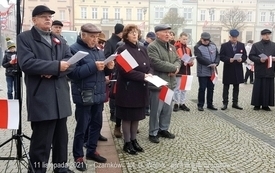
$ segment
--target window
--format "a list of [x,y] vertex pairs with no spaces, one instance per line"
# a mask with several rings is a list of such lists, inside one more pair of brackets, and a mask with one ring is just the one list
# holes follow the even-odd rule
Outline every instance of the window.
[[192,19],[192,8],[184,8],[183,16],[185,18],[183,19],[190,20]]
[[252,20],[252,12],[251,11],[247,13],[246,21],[251,22]]
[[87,8],[85,7],[81,7],[81,19],[86,19],[87,17]]
[[119,8],[115,8],[115,19],[120,19],[120,9]]
[[201,10],[201,14],[200,19],[201,21],[205,21],[206,20],[205,17],[205,13],[206,11],[205,10]]
[[92,8],[92,19],[97,19],[97,8]]
[[266,16],[266,12],[261,12],[260,18],[261,16],[260,20],[261,22],[265,22],[266,21],[265,16]]
[[60,15],[60,19],[61,21],[65,20],[65,10],[61,10],[59,11]]
[[126,9],[126,20],[132,20],[132,9]]
[[155,10],[155,19],[162,19],[164,16],[164,8],[158,7],[156,7]]
[[143,10],[141,9],[137,9],[137,20],[142,20],[142,18],[143,12],[142,14]]
[[210,22],[211,21],[215,21],[215,10],[213,9],[209,9]]
[[274,15],[275,13],[272,11],[270,11],[270,16],[269,20],[270,22],[274,22]]
[[103,19],[108,19],[108,8],[103,8]]
[[246,40],[252,40],[252,31],[246,31]]

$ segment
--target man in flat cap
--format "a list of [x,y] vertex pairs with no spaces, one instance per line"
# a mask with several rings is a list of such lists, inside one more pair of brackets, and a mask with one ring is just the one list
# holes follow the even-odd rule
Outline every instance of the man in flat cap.
[[55,34],[61,36],[61,35],[63,24],[61,21],[56,20],[55,19],[52,23],[51,31]]
[[69,170],[67,166],[67,154],[68,134],[66,122],[67,122],[67,117],[72,114],[71,109],[69,86],[66,77],[67,74],[73,70],[73,66],[68,63],[67,61],[72,55],[64,39],[50,32],[50,29],[52,25],[52,16],[55,12],[43,5],[39,5],[34,8],[32,12],[32,20],[34,24],[30,31],[25,31],[17,36],[17,43],[18,47],[17,51],[18,63],[20,67],[25,74],[25,83],[27,92],[27,105],[28,119],[31,123],[32,133],[29,151],[31,165],[28,172],[42,173],[46,173],[49,157],[51,148],[52,148],[52,160],[55,173],[72,173],[73,171]]
[[[117,23],[114,27],[114,32],[111,37],[111,38],[107,40],[105,44],[104,49],[105,58],[107,58],[111,55],[114,54],[117,48],[117,44],[121,41],[122,37],[122,32],[124,28],[124,25]],[[116,122],[116,124],[114,128],[114,133],[115,137],[120,138],[122,137],[121,128],[121,119],[115,117],[115,94],[113,94],[112,90],[116,84],[116,82],[112,82],[110,88],[110,97],[109,101],[110,113],[111,114],[110,119],[111,121]],[[117,75],[116,74],[116,70],[114,70],[114,71],[110,77],[110,80],[116,80]]]
[[[147,49],[151,64],[154,71],[154,75],[156,75],[168,82],[168,87],[172,90],[174,90],[176,83],[176,75],[179,71],[181,64],[180,59],[177,54],[175,47],[169,43],[171,26],[160,24],[155,27],[156,38],[153,42],[149,44]],[[176,136],[168,131],[170,124],[171,117],[172,111],[172,104],[167,104],[159,100],[160,88],[151,85],[149,86],[150,92],[150,101],[149,136],[149,140],[154,143],[159,143],[159,137],[162,137],[172,139]]]
[[[98,140],[100,136],[100,131],[102,127],[102,118],[103,104],[105,100],[105,92],[106,88],[105,80],[105,76],[109,75],[114,67],[114,62],[112,61],[106,64],[106,67],[104,64],[105,57],[103,51],[97,48],[98,39],[101,32],[94,24],[88,23],[81,26],[81,32],[77,39],[76,43],[70,46],[73,55],[79,51],[84,51],[90,53],[82,59],[76,63],[76,68],[67,76],[72,80],[71,83],[72,97],[75,104],[75,117],[77,122],[74,135],[73,148],[73,157],[74,155],[76,169],[80,171],[85,171],[87,168],[83,158],[84,158],[83,146],[84,142],[84,135],[87,128],[89,126],[88,138],[86,148],[87,146],[86,157],[87,160],[93,160],[97,162],[103,163],[107,161],[104,157],[100,156],[96,149]],[[86,94],[91,95],[92,99],[92,103],[86,103],[83,98]]]
[[[242,63],[246,61],[247,57],[245,46],[244,44],[238,41],[239,32],[235,29],[231,29],[229,33],[229,41],[221,45],[220,56],[220,60],[224,62],[223,71],[223,80],[222,78],[223,85],[223,92],[222,96],[223,100],[223,105],[222,110],[226,110],[228,105],[228,101],[229,89],[230,84],[233,85],[232,102],[232,108],[233,108],[241,110],[244,109],[238,105],[239,88],[239,84],[240,84],[244,82],[244,76]],[[242,54],[237,59],[233,57],[237,54]]]
[[203,107],[205,102],[205,91],[207,88],[207,108],[211,110],[216,110],[218,109],[214,107],[213,103],[214,85],[212,81],[211,80],[211,75],[218,71],[217,70],[216,66],[218,66],[220,59],[217,47],[216,46],[210,39],[211,37],[209,33],[205,32],[201,33],[201,38],[194,48],[194,53],[196,57],[197,61],[197,74],[199,82],[198,98],[198,102],[197,106],[199,111],[204,111]]
[[257,42],[258,43],[253,44],[249,55],[249,59],[254,62],[254,67],[255,77],[252,94],[251,105],[253,105],[255,111],[262,109],[266,111],[271,111],[270,107],[268,106],[274,106],[274,78],[275,62],[274,64],[275,58],[275,43],[270,40],[271,31],[267,29],[265,29],[261,31],[261,41]]

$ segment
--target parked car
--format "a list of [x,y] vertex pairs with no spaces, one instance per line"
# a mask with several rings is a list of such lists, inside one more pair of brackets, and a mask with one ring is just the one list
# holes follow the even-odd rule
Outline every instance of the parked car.
[[69,46],[70,46],[76,42],[78,34],[78,32],[76,31],[63,30],[61,33],[62,37],[66,40]]

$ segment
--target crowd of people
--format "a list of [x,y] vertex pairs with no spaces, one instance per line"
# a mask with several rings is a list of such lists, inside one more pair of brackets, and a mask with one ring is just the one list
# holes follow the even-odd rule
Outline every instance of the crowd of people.
[[[249,77],[253,88],[251,104],[257,110],[271,111],[270,106],[274,106],[275,43],[270,40],[271,31],[266,29],[261,32],[261,41],[254,43],[250,39],[246,45],[238,40],[239,31],[235,29],[230,30],[228,42],[222,44],[220,51],[211,39],[211,34],[203,32],[192,53],[192,49],[188,45],[188,34],[183,32],[177,37],[170,26],[163,24],[156,25],[153,32],[147,33],[146,39],[142,40],[141,32],[135,24],[126,25],[116,24],[112,36],[107,40],[100,29],[92,23],[82,24],[80,33],[75,43],[69,47],[61,34],[63,24],[59,21],[52,21],[52,15],[56,12],[43,5],[39,5],[32,10],[32,20],[34,24],[31,30],[22,32],[17,38],[17,50],[15,43],[11,40],[7,40],[8,49],[5,53],[2,66],[6,68],[6,76],[8,92],[8,99],[16,99],[16,77],[17,63],[24,73],[25,78],[28,119],[31,123],[32,134],[29,152],[30,158],[29,172],[45,173],[47,168],[42,165],[47,165],[52,149],[52,162],[56,165],[64,165],[54,167],[54,173],[72,173],[67,164],[68,150],[68,144],[67,117],[72,115],[70,100],[71,96],[75,107],[74,115],[76,123],[72,149],[76,169],[83,171],[87,170],[85,159],[103,163],[108,160],[97,152],[97,140],[107,141],[100,133],[102,126],[102,114],[105,101],[109,102],[110,112],[110,120],[115,123],[114,137],[125,139],[123,150],[127,153],[134,155],[144,151],[137,138],[139,122],[149,116],[148,140],[153,143],[160,143],[160,137],[174,139],[175,135],[169,131],[172,111],[191,111],[186,103],[187,99],[187,91],[181,89],[181,75],[191,75],[191,68],[196,64],[196,70],[199,83],[197,107],[198,111],[204,111],[205,99],[205,90],[207,108],[214,111],[219,109],[213,105],[214,82],[212,76],[218,73],[217,66],[223,61],[223,75],[222,110],[227,110],[229,101],[228,97],[230,85],[233,85],[232,100],[232,108],[243,110],[238,101],[239,91],[239,84],[246,83]],[[149,83],[144,79],[153,75],[157,76],[168,82],[167,87],[174,91],[173,101],[170,105],[159,99],[161,88]],[[104,63],[105,59],[114,54],[119,54],[126,50],[139,65],[130,71],[126,71],[122,65],[114,61]],[[88,52],[88,55],[73,65],[66,61],[79,51]],[[186,62],[181,59],[187,55],[196,59]],[[243,72],[243,65],[246,65],[246,73]],[[83,147],[86,147],[86,155],[84,155]],[[70,88],[68,80],[72,83]]]

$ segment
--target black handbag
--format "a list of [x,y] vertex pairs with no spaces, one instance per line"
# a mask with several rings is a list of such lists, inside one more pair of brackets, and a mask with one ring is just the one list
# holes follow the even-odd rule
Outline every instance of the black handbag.
[[82,90],[81,93],[82,101],[84,106],[87,106],[94,105],[94,89],[88,89],[86,90]]

